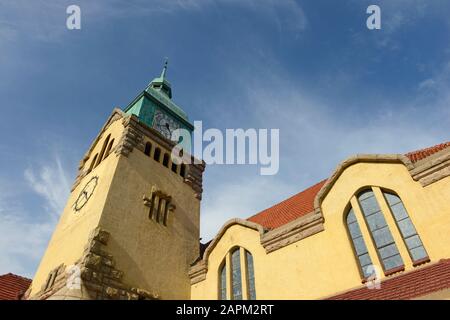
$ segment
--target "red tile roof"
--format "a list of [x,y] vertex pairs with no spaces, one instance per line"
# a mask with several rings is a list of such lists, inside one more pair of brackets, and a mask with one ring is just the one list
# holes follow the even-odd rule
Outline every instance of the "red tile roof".
[[411,152],[406,154],[407,157],[414,163],[425,158],[434,154],[448,147],[450,147],[450,142],[445,142],[447,143],[443,143],[427,148]]
[[[312,186],[301,192],[247,219],[248,220],[259,224],[268,229],[272,229],[277,228],[306,214],[312,212],[314,209],[314,201],[315,197],[327,180],[323,180],[317,184]],[[450,146],[450,142],[447,142],[423,149],[411,152],[406,154],[413,163],[423,159]]]
[[320,190],[327,180],[323,180],[315,185],[261,212],[247,219],[248,220],[259,224],[266,228],[271,229],[279,227],[304,215],[313,211],[314,209],[314,199],[316,195]]
[[381,282],[379,290],[375,288],[371,289],[364,287],[348,291],[326,299],[329,300],[406,300],[421,297],[431,293],[450,288],[450,259],[443,259],[437,263],[423,267],[419,269],[387,279]]
[[23,295],[30,285],[32,280],[27,278],[22,277],[11,273],[0,275],[0,300],[19,300],[22,295]]

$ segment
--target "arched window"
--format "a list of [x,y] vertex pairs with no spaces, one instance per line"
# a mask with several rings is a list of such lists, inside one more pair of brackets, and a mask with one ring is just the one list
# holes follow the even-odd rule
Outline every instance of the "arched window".
[[404,266],[403,261],[393,237],[378,203],[372,190],[367,190],[360,193],[357,198],[359,203],[367,225],[373,240],[384,269],[386,271],[397,269]]
[[161,149],[159,148],[155,148],[154,156],[154,160],[159,162],[160,161]]
[[169,154],[165,153],[163,159],[163,166],[168,167],[169,163]]
[[148,156],[152,155],[151,154],[151,152],[152,144],[149,142],[147,142],[145,145],[145,147],[144,154]]
[[112,139],[109,143],[107,148],[105,152],[104,159],[107,158],[111,151],[112,145],[113,147],[114,139]]
[[347,215],[346,221],[349,234],[353,244],[354,251],[359,263],[361,273],[365,280],[373,274],[373,268],[372,270],[368,267],[372,265],[372,263],[365,242],[355,215],[353,210],[351,207]]
[[383,194],[390,208],[391,212],[398,227],[413,262],[416,265],[429,260],[428,255],[418,234],[400,198],[395,194],[391,192],[383,191]]
[[[396,234],[400,234],[409,253],[413,266],[429,261],[429,257],[417,232],[400,198],[394,193],[389,191],[385,191],[377,187],[372,187],[357,194],[354,204],[358,203],[358,208],[354,207],[350,209],[346,218],[346,224],[363,277],[367,278],[374,269],[368,268],[372,263],[374,257],[370,257],[366,244],[367,243],[373,244],[386,276],[404,269],[404,259],[408,259],[407,255],[402,257],[390,229],[392,227]],[[356,215],[362,215],[359,221],[364,221],[370,235],[370,239],[364,239]],[[389,226],[386,218],[391,221],[390,214],[395,222]],[[390,213],[385,211],[389,209],[380,208],[389,208]]]
[[[225,300],[228,296],[232,300],[238,300],[247,299],[252,300],[256,299],[255,282],[253,260],[253,258],[250,252],[241,247],[236,247],[230,250],[219,268],[219,299]],[[230,268],[229,276],[232,278],[228,279],[227,268]],[[231,287],[227,291],[227,283],[231,283]]]
[[103,145],[101,149],[101,151],[97,160],[97,162],[95,166],[98,166],[102,160],[107,146],[110,138],[110,134],[109,134],[104,141]]
[[171,170],[175,173],[177,173],[177,170],[178,166],[174,163],[172,163],[171,168]]

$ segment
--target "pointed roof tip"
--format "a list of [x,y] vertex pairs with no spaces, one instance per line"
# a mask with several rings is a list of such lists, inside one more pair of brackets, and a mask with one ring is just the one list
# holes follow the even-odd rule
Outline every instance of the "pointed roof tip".
[[160,78],[164,79],[166,75],[168,64],[168,57],[165,57],[164,62],[163,70],[162,70]]

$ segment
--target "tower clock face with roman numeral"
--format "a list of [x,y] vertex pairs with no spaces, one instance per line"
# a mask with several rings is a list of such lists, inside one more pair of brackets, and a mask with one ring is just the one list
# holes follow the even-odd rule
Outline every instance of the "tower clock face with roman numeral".
[[77,212],[81,210],[84,207],[91,197],[98,183],[98,176],[95,176],[90,179],[86,184],[78,196],[73,206],[74,210]]
[[179,125],[173,118],[159,110],[156,110],[153,122],[153,128],[157,130],[164,136],[169,139],[171,139],[173,131],[179,128]]

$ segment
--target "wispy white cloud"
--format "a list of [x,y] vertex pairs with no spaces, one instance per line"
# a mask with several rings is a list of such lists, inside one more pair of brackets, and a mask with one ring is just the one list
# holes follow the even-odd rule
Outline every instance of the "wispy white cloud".
[[[225,183],[216,184],[207,189],[207,196],[202,202],[201,220],[202,218],[201,232],[204,242],[214,237],[222,225],[227,221],[235,217],[247,218],[259,211],[264,209],[280,201],[288,195],[298,191],[295,186],[287,185],[285,181],[276,177],[270,177],[266,176],[262,177],[248,176],[237,177],[237,175],[233,175],[231,181],[220,180]],[[224,171],[228,169],[221,167]]]
[[54,159],[44,159],[43,164],[36,163],[34,167],[26,169],[24,173],[25,181],[32,192],[41,198],[40,205],[35,205],[32,213],[24,205],[28,202],[24,200],[32,194],[23,191],[18,186],[4,180],[0,180],[0,264],[0,274],[10,272],[26,276],[32,277],[34,270],[43,254],[66,201],[69,190],[68,177],[70,176],[64,169],[59,157],[55,154]]
[[68,181],[68,175],[64,170],[62,166],[61,161],[56,154],[54,159],[48,163],[40,166],[37,170],[30,168],[26,169],[24,175],[26,180],[33,191],[43,197],[46,209],[54,216],[58,216],[64,207],[70,189],[70,185]]
[[[0,225],[0,274],[2,274],[10,272],[30,277],[32,277],[34,271],[30,264],[36,266],[43,254],[55,224],[53,218],[43,222],[30,222],[22,212],[14,211],[7,207],[3,207],[1,215],[2,222]],[[3,213],[8,211],[8,214]]]

